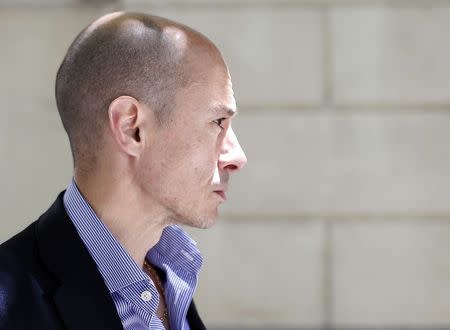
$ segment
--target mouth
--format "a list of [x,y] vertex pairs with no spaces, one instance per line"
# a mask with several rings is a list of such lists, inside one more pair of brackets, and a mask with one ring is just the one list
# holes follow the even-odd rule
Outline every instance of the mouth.
[[220,191],[221,190],[217,191],[214,191],[214,193],[215,193],[221,197],[225,202],[227,198],[226,195],[227,194],[223,191]]

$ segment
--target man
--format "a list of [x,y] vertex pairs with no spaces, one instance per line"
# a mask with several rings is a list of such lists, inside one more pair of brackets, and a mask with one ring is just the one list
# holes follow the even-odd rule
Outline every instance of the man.
[[229,72],[217,48],[203,35],[185,26],[159,17],[123,12],[106,15],[94,22],[80,33],[70,47],[59,69],[56,80],[56,101],[63,125],[68,135],[74,160],[74,178],[66,191],[61,193],[50,209],[26,229],[0,246],[0,329],[205,329],[192,301],[202,260],[195,244],[178,225],[206,228],[214,224],[219,204],[225,200],[230,175],[245,166],[246,158],[231,127],[231,121],[236,109]]

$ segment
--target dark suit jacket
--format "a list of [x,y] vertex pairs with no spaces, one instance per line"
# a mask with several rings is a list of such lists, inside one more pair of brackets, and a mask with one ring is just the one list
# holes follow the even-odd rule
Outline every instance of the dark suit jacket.
[[[55,202],[40,218],[14,237],[0,245],[0,329],[29,330],[39,329],[46,330],[66,329],[79,330],[95,329],[116,330],[123,328],[110,294],[94,262],[75,229],[65,210],[61,193]],[[189,308],[187,317],[192,330],[206,329],[198,315],[193,301]]]

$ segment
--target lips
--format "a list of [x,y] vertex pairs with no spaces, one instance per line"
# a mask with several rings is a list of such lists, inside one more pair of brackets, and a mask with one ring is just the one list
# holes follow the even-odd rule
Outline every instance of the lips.
[[214,193],[218,194],[225,202],[226,198],[226,194],[225,191],[217,190],[219,191],[214,191]]

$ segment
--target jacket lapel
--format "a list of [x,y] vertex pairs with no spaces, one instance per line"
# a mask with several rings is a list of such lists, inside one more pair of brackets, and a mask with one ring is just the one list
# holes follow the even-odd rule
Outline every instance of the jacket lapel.
[[61,193],[55,202],[46,213],[44,213],[38,221],[36,236],[38,240],[39,254],[50,273],[52,273],[59,285],[52,294],[57,309],[67,329],[99,329],[118,330],[123,328],[111,296],[95,264],[76,231],[64,208],[63,201],[63,193]]
[[194,301],[191,301],[191,303],[188,310],[187,315],[188,322],[192,330],[206,330],[206,328],[199,316]]

